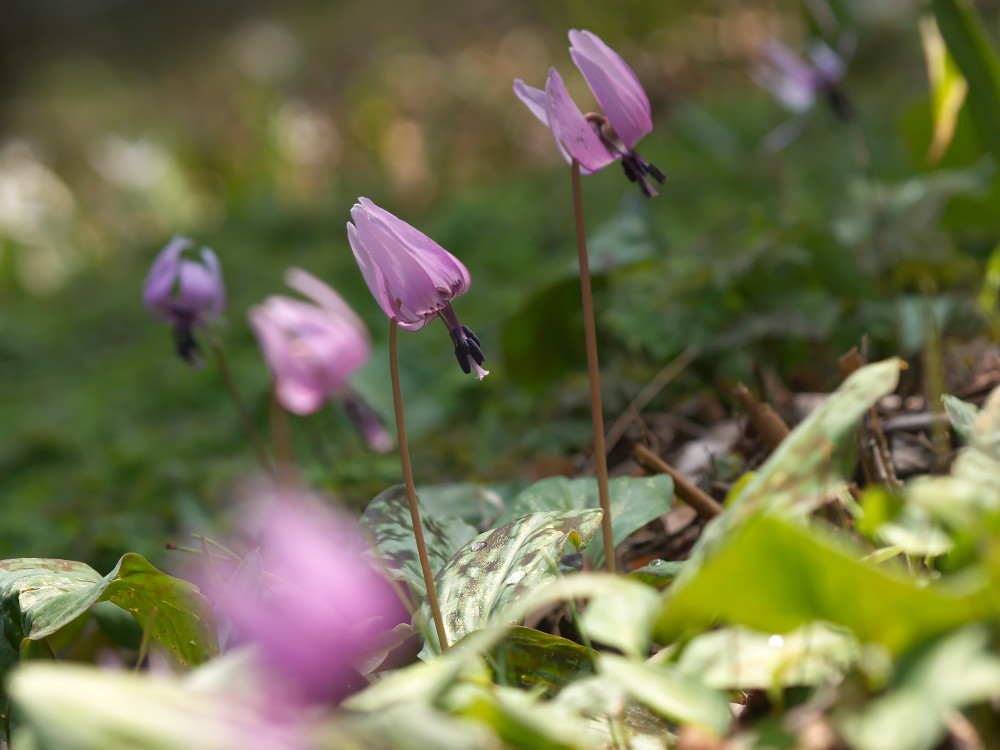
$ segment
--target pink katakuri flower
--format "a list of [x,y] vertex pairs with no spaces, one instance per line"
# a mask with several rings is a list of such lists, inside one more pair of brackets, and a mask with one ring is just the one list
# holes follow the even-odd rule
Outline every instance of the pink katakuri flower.
[[447,327],[455,345],[455,355],[464,373],[474,372],[478,380],[489,373],[482,366],[484,358],[479,339],[468,327],[460,324],[451,306],[451,300],[469,290],[471,281],[468,270],[457,258],[418,230],[362,196],[350,211],[353,222],[347,222],[347,233],[352,250],[369,289],[387,316],[405,330],[417,331],[435,317],[440,317]]
[[193,240],[176,235],[159,253],[145,279],[143,291],[144,304],[153,314],[174,326],[177,350],[180,356],[191,364],[198,364],[198,346],[193,335],[194,329],[205,325],[210,318],[220,315],[225,305],[226,293],[218,258],[211,249],[201,248],[201,262],[181,257],[184,251],[194,246]]
[[635,145],[652,130],[651,109],[649,101],[636,75],[623,59],[591,31],[570,30],[570,54],[604,111],[604,115],[593,113],[584,115],[569,96],[561,76],[554,68],[550,68],[544,91],[528,86],[520,78],[514,81],[514,92],[537,118],[549,127],[560,151],[567,162],[578,161],[584,174],[591,174],[616,161],[621,160],[627,178],[639,184],[645,196],[655,196],[656,192],[648,178],[663,182],[667,177],[659,168],[643,160],[634,149]]
[[286,283],[313,302],[281,296],[271,296],[261,305],[251,308],[248,318],[274,380],[277,399],[289,411],[301,415],[313,413],[332,397],[341,397],[348,394],[348,382],[353,373],[367,362],[370,355],[370,343],[367,331],[360,319],[334,290],[314,276],[302,270],[293,268],[286,272]]
[[296,704],[336,703],[360,682],[357,667],[384,644],[387,632],[408,618],[390,584],[372,568],[361,553],[367,547],[355,521],[332,511],[316,498],[286,490],[257,507],[250,516],[260,550],[247,557],[257,569],[256,576],[241,568],[227,585],[206,588],[237,629],[241,641],[257,644],[261,663],[271,677],[276,700]]

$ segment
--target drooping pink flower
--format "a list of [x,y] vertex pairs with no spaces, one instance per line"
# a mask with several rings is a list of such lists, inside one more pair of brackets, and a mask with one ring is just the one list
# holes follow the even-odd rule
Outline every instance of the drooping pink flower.
[[652,130],[651,108],[647,97],[636,75],[623,59],[591,31],[570,30],[571,56],[604,111],[604,115],[593,113],[583,114],[568,94],[562,78],[554,68],[550,68],[544,91],[527,85],[520,79],[514,81],[514,92],[537,118],[549,127],[560,151],[567,162],[578,161],[584,174],[591,174],[619,159],[630,181],[638,182],[645,196],[654,196],[656,192],[648,178],[663,182],[667,177],[660,169],[642,159],[635,150],[635,144]]
[[480,341],[468,327],[460,324],[451,306],[451,300],[469,290],[471,281],[468,270],[457,258],[421,232],[362,196],[350,211],[353,222],[347,222],[347,233],[353,253],[369,288],[382,310],[404,330],[417,331],[437,316],[446,324],[454,343],[456,358],[465,373],[475,372],[477,379],[482,379],[489,372],[481,367],[484,361]]
[[384,634],[407,617],[390,584],[366,562],[360,551],[366,546],[355,521],[335,513],[315,499],[286,490],[266,501],[250,514],[260,548],[256,583],[251,584],[246,576],[210,593],[235,626],[242,641],[257,644],[262,665],[272,677],[276,696],[292,703],[322,703],[338,701],[358,678],[357,666],[378,647]]
[[316,277],[302,270],[292,268],[286,274],[286,283],[313,302],[281,296],[268,297],[262,305],[251,308],[248,317],[275,382],[275,393],[280,403],[291,412],[301,415],[313,413],[330,398],[346,395],[350,376],[367,361],[370,355],[370,343],[366,329],[358,317],[335,291]]
[[194,246],[193,240],[176,235],[159,253],[145,279],[143,291],[144,305],[156,316],[174,325],[177,350],[181,357],[192,364],[197,364],[197,344],[193,336],[194,329],[204,325],[210,319],[220,314],[225,306],[226,294],[218,258],[211,249],[201,248],[201,262],[181,257],[184,251]]

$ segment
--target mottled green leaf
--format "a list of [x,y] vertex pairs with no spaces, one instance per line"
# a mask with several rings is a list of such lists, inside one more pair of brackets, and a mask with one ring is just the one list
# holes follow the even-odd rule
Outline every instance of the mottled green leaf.
[[[558,574],[558,561],[568,540],[578,549],[584,548],[599,530],[602,516],[601,510],[534,513],[479,535],[460,550],[436,576],[436,585],[448,641],[453,643],[466,634],[491,624],[506,624],[508,607],[556,578]],[[431,633],[423,654],[440,652],[435,634]],[[430,623],[429,610],[425,603],[422,611]]]
[[726,735],[733,716],[725,694],[707,687],[698,680],[681,673],[671,665],[639,662],[610,654],[602,654],[599,658],[599,673],[613,681],[634,699],[647,706],[659,715],[681,724],[692,725],[708,729],[720,736]]
[[[404,485],[395,485],[376,496],[369,504],[361,518],[362,528],[376,547],[378,556],[390,572],[407,583],[420,600],[426,596],[426,588],[418,556],[409,507]],[[421,504],[418,495],[418,506],[432,572],[437,573],[460,548],[476,534],[476,530],[459,518],[452,516],[437,517]]]
[[850,746],[859,750],[929,750],[937,746],[947,735],[945,720],[948,714],[970,705],[982,703],[1000,696],[1000,660],[991,648],[992,635],[985,626],[975,625],[946,636],[915,654],[903,659],[890,688],[880,697],[855,711],[845,708],[836,713],[837,725]]
[[[609,493],[614,543],[616,547],[637,530],[654,519],[669,511],[673,492],[673,483],[668,474],[637,478],[625,477],[610,480]],[[504,523],[529,513],[547,511],[565,511],[599,507],[597,484],[594,478],[568,479],[564,477],[551,477],[535,483],[524,490],[511,502],[497,523]],[[595,567],[601,567],[604,558],[603,545],[594,545],[585,553]]]
[[471,526],[483,531],[496,525],[495,521],[503,511],[507,502],[525,486],[523,479],[510,482],[483,484],[475,482],[459,482],[417,487],[417,494],[422,508],[426,507],[435,518],[458,517]]
[[786,506],[796,502],[825,496],[832,482],[840,479],[832,475],[830,463],[836,446],[856,428],[865,412],[880,398],[892,392],[897,385],[901,362],[898,358],[892,358],[859,369],[788,435],[757,473],[755,477],[732,502],[730,507],[747,512],[759,505],[771,509]]
[[214,619],[210,606],[193,584],[163,574],[138,555],[128,553],[119,562],[115,569],[104,578],[86,564],[71,561],[28,558],[0,561],[0,598],[2,602],[4,641],[24,655],[34,642],[49,638],[86,613],[98,601],[109,601],[130,612],[141,627],[146,628],[152,615],[153,620],[150,632],[154,647],[158,648],[178,667],[193,666],[218,653]]
[[945,394],[942,398],[947,416],[955,432],[963,442],[968,443],[972,431],[972,427],[979,413],[979,409],[976,405],[962,400],[950,394]]
[[784,635],[770,634],[738,626],[717,629],[695,637],[685,645],[679,657],[674,663],[679,671],[699,680],[707,686],[725,690],[771,689],[775,687],[811,686],[835,680],[858,661],[860,649],[856,638],[850,632],[821,623],[813,623]]
[[507,634],[487,655],[487,660],[494,670],[494,680],[500,684],[524,688],[541,688],[546,695],[552,695],[560,688],[581,676],[594,674],[594,651],[567,639],[521,626],[514,626]]
[[680,578],[667,590],[655,631],[658,642],[669,643],[685,632],[702,628],[719,621],[740,624],[765,632],[783,634],[819,619],[851,629],[860,641],[881,643],[897,654],[926,639],[996,613],[981,584],[967,590],[913,580],[859,560],[860,554],[829,534],[803,528],[781,517],[758,515],[724,540],[691,576]]

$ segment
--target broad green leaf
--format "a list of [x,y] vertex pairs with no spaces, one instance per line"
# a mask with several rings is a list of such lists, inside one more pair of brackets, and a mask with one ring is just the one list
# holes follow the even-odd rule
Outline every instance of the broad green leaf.
[[932,0],[930,5],[947,48],[968,84],[968,99],[975,124],[982,142],[992,153],[995,161],[1000,163],[1000,58],[982,19],[969,0]]
[[955,432],[964,443],[968,443],[972,431],[972,427],[979,413],[979,407],[949,394],[945,394],[942,398],[947,416]]
[[503,511],[509,499],[515,496],[527,484],[523,479],[511,482],[483,484],[475,482],[460,482],[417,487],[417,494],[421,507],[426,507],[435,518],[458,517],[471,526],[483,530],[496,525],[495,521]]
[[[558,574],[558,561],[568,540],[578,549],[584,548],[599,530],[602,516],[601,510],[532,513],[478,536],[459,551],[438,574],[435,580],[448,642],[453,643],[466,634],[489,625],[507,623],[509,606],[555,579]],[[435,633],[430,633],[423,654],[441,652]],[[430,623],[429,609],[425,603],[422,611]]]
[[679,671],[711,687],[724,690],[772,689],[778,687],[811,686],[834,681],[858,661],[860,651],[857,639],[849,632],[821,623],[814,623],[783,635],[765,633],[742,627],[725,627],[697,636],[686,644],[674,664]]
[[652,628],[659,606],[660,597],[653,588],[626,578],[608,577],[607,586],[595,592],[589,604],[581,616],[582,629],[592,641],[617,648],[626,654],[644,659],[649,651]]
[[[418,556],[411,518],[404,485],[395,485],[376,496],[369,504],[361,518],[362,529],[375,545],[377,555],[392,574],[405,581],[418,597],[418,601],[426,596],[426,588]],[[460,548],[476,534],[476,530],[458,517],[437,517],[422,506],[418,495],[418,506],[432,572],[437,573]]]
[[453,717],[426,703],[409,702],[390,705],[375,712],[339,714],[325,722],[316,733],[315,747],[329,749],[349,748],[362,750],[483,750],[485,729],[462,719]]
[[928,750],[938,746],[947,734],[945,719],[947,713],[1000,697],[1000,660],[991,647],[992,636],[986,626],[974,625],[946,636],[917,653],[904,659],[890,688],[882,696],[853,712],[845,708],[836,713],[837,725],[851,747],[861,750]]
[[[625,477],[610,480],[609,493],[614,543],[616,547],[637,530],[654,519],[669,511],[673,492],[673,483],[668,474],[637,478]],[[510,504],[496,523],[504,523],[529,513],[545,511],[568,511],[599,507],[597,484],[594,478],[568,479],[564,477],[549,477],[533,484],[521,492]],[[603,545],[593,545],[586,554],[595,567],[601,567],[604,558]]]
[[929,638],[997,613],[982,587],[962,589],[912,580],[859,560],[859,554],[827,533],[801,528],[787,520],[773,516],[756,516],[722,542],[692,575],[677,580],[666,592],[655,632],[658,642],[669,643],[684,633],[722,621],[780,635],[819,619],[851,629],[861,642],[881,643],[897,654]]
[[185,668],[196,666],[219,653],[214,614],[207,600],[194,584],[167,575],[158,570],[139,555],[130,553],[122,557],[115,569],[105,577],[98,601],[109,601],[132,613],[141,628],[150,632],[153,645],[169,658],[176,667]]
[[500,684],[530,689],[539,688],[547,695],[552,695],[560,688],[582,676],[594,674],[595,653],[590,649],[564,638],[521,626],[514,626],[507,634],[487,655],[487,661],[494,668],[494,680]]
[[920,30],[931,89],[931,105],[933,124],[932,140],[927,155],[927,161],[932,164],[936,164],[948,149],[954,135],[959,112],[965,100],[968,85],[947,49],[933,17],[927,16],[920,21]]
[[141,628],[149,627],[153,644],[178,667],[194,666],[218,653],[214,616],[208,603],[193,584],[163,574],[137,554],[124,555],[113,571],[103,578],[85,564],[71,561],[29,558],[0,561],[0,599],[3,605],[4,640],[24,656],[34,642],[49,638],[82,616],[97,602],[108,601],[130,612]]
[[726,735],[733,718],[726,696],[721,692],[708,688],[698,680],[681,673],[671,665],[654,664],[647,662],[639,662],[609,654],[602,654],[598,661],[600,674],[610,679],[634,699],[647,706],[659,715],[683,725],[692,725],[708,729],[720,736]]
[[185,681],[67,664],[27,663],[14,671],[10,681],[10,694],[18,716],[19,726],[14,745],[43,750],[172,750],[179,747],[188,750],[237,750],[255,746],[291,750],[294,733],[267,722],[257,703],[241,702],[229,694],[192,689]]

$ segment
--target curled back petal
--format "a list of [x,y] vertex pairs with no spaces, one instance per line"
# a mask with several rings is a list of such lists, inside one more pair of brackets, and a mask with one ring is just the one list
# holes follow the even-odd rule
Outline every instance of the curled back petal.
[[543,90],[529,86],[520,79],[515,79],[513,86],[513,90],[517,97],[526,105],[533,115],[537,118],[545,125],[549,125],[546,107],[546,96]]
[[569,35],[571,56],[587,82],[611,125],[629,151],[652,129],[651,108],[647,97],[636,75],[620,56],[604,43],[599,37],[588,31],[570,30]]
[[178,267],[181,253],[193,244],[190,239],[176,235],[159,253],[145,279],[143,292],[144,302],[147,308],[153,310],[167,306],[170,300],[174,285],[177,279]]

